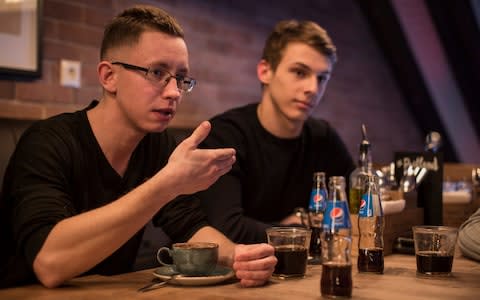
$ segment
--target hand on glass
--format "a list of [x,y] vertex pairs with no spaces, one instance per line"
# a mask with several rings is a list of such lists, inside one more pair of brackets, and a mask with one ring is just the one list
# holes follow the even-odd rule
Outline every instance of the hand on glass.
[[274,254],[274,250],[273,246],[263,243],[262,244],[242,245],[236,245],[235,249],[233,266],[236,276],[240,281],[240,284],[244,287],[251,287],[263,285],[269,280],[274,270],[277,260]]

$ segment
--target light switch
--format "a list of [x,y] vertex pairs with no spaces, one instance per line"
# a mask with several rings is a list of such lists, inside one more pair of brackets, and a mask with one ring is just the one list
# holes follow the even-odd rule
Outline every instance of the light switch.
[[60,63],[60,84],[63,86],[79,88],[81,84],[81,63],[78,61],[68,60],[62,59]]

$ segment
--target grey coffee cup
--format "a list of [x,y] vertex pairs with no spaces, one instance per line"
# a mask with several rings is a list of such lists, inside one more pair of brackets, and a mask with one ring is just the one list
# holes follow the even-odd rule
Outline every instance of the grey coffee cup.
[[[184,275],[191,276],[205,276],[210,274],[216,269],[218,258],[218,244],[206,242],[193,242],[191,243],[176,243],[172,245],[172,249],[165,247],[160,248],[157,252],[157,259],[160,264],[171,267],[176,271]],[[162,253],[166,251],[173,261],[173,264],[166,263],[162,259]]]

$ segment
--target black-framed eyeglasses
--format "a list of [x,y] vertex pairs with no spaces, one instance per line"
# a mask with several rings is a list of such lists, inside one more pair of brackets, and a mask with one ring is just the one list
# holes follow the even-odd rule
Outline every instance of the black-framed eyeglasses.
[[114,65],[119,65],[126,69],[131,70],[141,71],[145,73],[145,77],[155,82],[163,82],[165,87],[167,85],[171,78],[175,78],[177,83],[177,88],[181,91],[187,93],[191,91],[196,84],[196,80],[192,78],[181,75],[174,75],[172,74],[164,68],[160,67],[152,67],[146,68],[142,67],[121,62],[116,61],[110,63]]

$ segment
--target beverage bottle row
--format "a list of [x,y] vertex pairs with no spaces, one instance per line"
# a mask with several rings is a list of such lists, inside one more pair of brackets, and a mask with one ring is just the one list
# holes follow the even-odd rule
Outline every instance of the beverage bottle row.
[[309,213],[310,227],[312,231],[310,243],[309,254],[310,258],[309,260],[309,264],[320,264],[322,259],[321,258],[321,239],[322,225],[325,211],[326,207],[326,201],[328,196],[328,192],[325,180],[326,176],[325,172],[315,172],[313,175],[313,184],[310,197],[309,208],[308,206]]
[[[329,179],[327,199],[323,216],[321,239],[320,238],[322,261],[321,290],[322,296],[331,298],[342,297],[351,297],[352,291],[351,232],[350,212],[358,213],[358,223],[359,235],[358,246],[359,256],[357,262],[358,272],[370,272],[382,274],[384,270],[383,234],[384,226],[384,220],[378,178],[373,172],[371,154],[371,145],[367,138],[366,127],[362,123],[362,141],[360,145],[359,166],[350,174],[349,196],[348,200],[345,190],[345,178],[340,176],[333,176]],[[315,211],[314,193],[315,185],[312,193],[310,211]]]
[[350,174],[349,191],[349,208],[351,213],[358,214],[359,241],[358,245],[359,253],[357,264],[358,272],[370,272],[382,274],[384,268],[383,237],[384,223],[383,210],[381,204],[381,199],[379,183],[372,166],[372,159],[371,144],[368,140],[366,126],[362,123],[362,138],[359,149],[359,154],[358,167]]
[[329,190],[323,222],[321,237],[322,257],[322,271],[320,288],[322,296],[327,297],[351,297],[352,293],[352,274],[351,251],[351,224],[349,211],[345,189],[345,178],[341,176],[332,176],[329,180]]
[[370,174],[365,177],[364,188],[359,210],[358,219],[359,238],[358,249],[359,253],[357,262],[358,272],[367,272],[383,274],[384,268],[384,242],[383,238],[384,226],[384,218],[377,176]]
[[372,173],[372,164],[371,145],[367,137],[366,126],[362,123],[362,140],[359,147],[359,152],[358,165],[356,169],[350,174],[349,187],[349,205],[350,213],[354,214],[358,213],[363,192],[365,176]]

